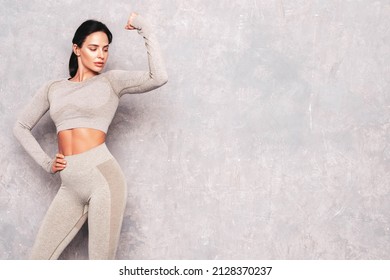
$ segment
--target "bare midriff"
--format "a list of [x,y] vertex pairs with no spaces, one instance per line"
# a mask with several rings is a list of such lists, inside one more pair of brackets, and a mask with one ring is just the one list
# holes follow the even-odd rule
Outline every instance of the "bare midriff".
[[74,128],[72,129],[64,130],[59,132],[57,137],[58,139],[58,147],[59,153],[65,155],[65,156],[78,154],[84,152],[101,144],[105,142],[106,134],[102,131],[96,129],[88,128]]

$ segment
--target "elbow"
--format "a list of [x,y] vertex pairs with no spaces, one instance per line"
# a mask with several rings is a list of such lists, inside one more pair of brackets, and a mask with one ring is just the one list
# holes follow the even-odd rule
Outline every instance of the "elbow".
[[27,127],[23,125],[20,121],[18,121],[14,124],[13,129],[13,134],[17,139],[21,140],[23,137],[23,133]]
[[166,72],[163,73],[162,72],[156,80],[155,79],[156,87],[160,87],[164,85],[168,82],[168,76]]
[[13,127],[13,134],[17,139],[18,137],[18,136],[20,133],[21,126],[19,122],[16,122]]

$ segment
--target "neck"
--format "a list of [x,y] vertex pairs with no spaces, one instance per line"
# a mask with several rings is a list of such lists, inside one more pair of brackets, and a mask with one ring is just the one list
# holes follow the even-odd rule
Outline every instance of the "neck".
[[75,76],[71,78],[72,81],[76,81],[80,82],[86,80],[95,76],[99,74],[99,73],[94,72],[86,69],[82,67],[80,68],[79,68]]

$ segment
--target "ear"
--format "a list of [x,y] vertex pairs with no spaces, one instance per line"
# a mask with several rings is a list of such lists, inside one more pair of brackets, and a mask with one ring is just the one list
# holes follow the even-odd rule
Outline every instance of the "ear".
[[73,44],[72,49],[73,47],[73,51],[78,58],[80,55],[80,49],[77,44]]

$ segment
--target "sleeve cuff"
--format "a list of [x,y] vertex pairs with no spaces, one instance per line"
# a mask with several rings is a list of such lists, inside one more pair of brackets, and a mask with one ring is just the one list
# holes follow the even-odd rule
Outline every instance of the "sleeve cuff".
[[52,159],[48,162],[47,162],[45,170],[49,173],[51,174],[55,174],[57,172],[53,172],[51,167],[55,160],[55,158]]

